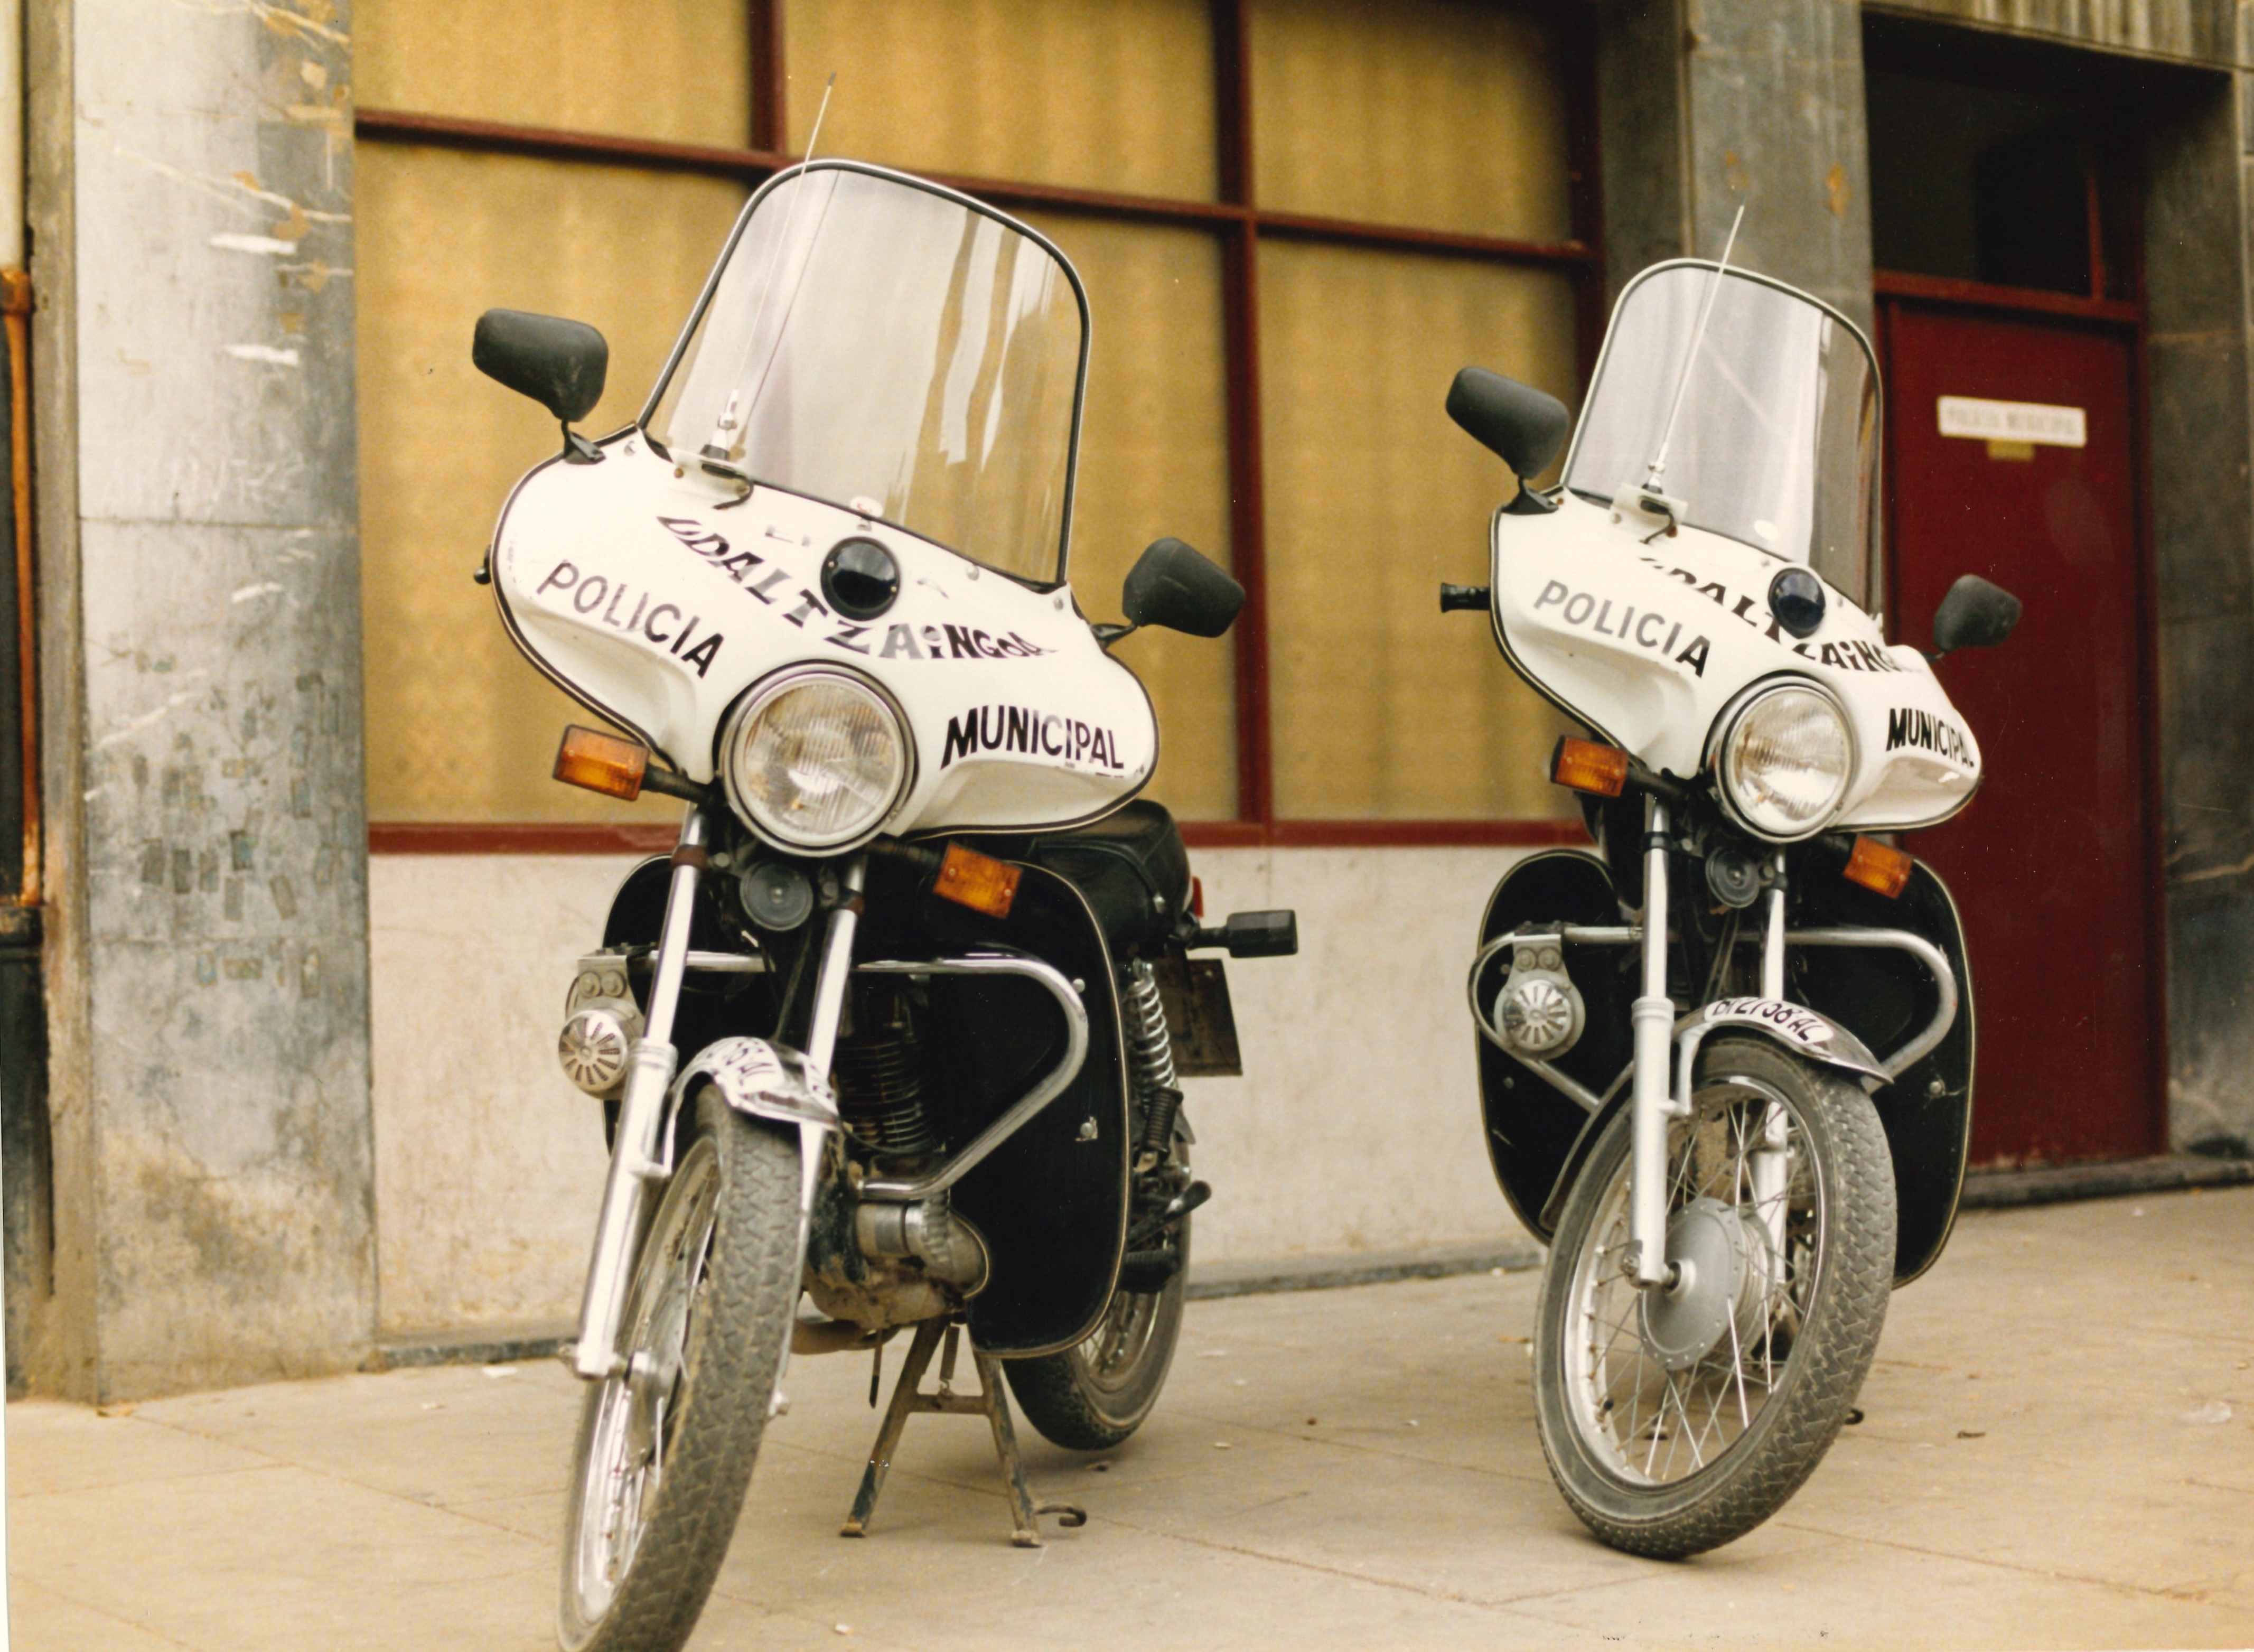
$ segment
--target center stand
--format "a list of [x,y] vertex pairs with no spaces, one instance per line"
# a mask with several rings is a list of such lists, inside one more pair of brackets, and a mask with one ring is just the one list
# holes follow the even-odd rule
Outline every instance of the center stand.
[[[971,1353],[983,1388],[976,1395],[957,1395],[951,1387],[957,1361],[961,1326],[950,1320],[934,1317],[919,1324],[842,1536],[864,1537],[895,1451],[912,1412],[984,1416],[989,1420],[1012,1513],[1013,1544],[1023,1548],[1042,1546],[1036,1516],[1054,1514],[1068,1529],[1086,1524],[1085,1510],[1068,1503],[1033,1504],[1025,1478],[998,1361],[975,1346]],[[944,1335],[938,1390],[928,1395],[920,1390],[920,1381]],[[878,1390],[872,1374],[872,1398]]]

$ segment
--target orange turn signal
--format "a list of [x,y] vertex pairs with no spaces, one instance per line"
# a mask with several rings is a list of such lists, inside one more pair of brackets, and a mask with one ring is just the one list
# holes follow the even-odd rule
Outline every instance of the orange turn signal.
[[1008,917],[1021,876],[1021,868],[955,844],[947,848],[934,888],[934,894],[998,919]]
[[1564,736],[1554,751],[1550,773],[1554,783],[1583,792],[1609,797],[1619,797],[1629,774],[1630,758],[1626,750]]
[[625,801],[634,801],[640,794],[650,752],[639,744],[580,725],[571,725],[565,730],[552,773],[555,780]]
[[1892,899],[1899,897],[1907,885],[1914,863],[1913,856],[1867,836],[1857,836],[1843,873],[1848,880]]

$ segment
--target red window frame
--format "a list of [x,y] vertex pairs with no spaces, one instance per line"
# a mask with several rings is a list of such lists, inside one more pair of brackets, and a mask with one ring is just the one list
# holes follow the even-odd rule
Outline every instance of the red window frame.
[[[1566,78],[1571,239],[1551,244],[1268,210],[1256,201],[1248,0],[1211,0],[1219,190],[1216,200],[1147,197],[983,177],[928,174],[999,206],[1207,231],[1222,243],[1232,567],[1248,598],[1234,629],[1237,817],[1182,822],[1184,836],[1194,846],[1366,846],[1538,845],[1585,841],[1577,819],[1383,820],[1278,818],[1274,805],[1257,302],[1260,246],[1268,238],[1420,254],[1564,271],[1575,285],[1578,369],[1585,384],[1602,337],[1605,292],[1597,178],[1593,20],[1582,7],[1539,6],[1559,32]],[[785,0],[748,0],[754,66],[749,148],[693,145],[364,107],[354,113],[357,140],[505,153],[731,178],[753,186],[797,158],[786,153]],[[676,829],[658,824],[371,822],[374,852],[613,852],[670,847]]]

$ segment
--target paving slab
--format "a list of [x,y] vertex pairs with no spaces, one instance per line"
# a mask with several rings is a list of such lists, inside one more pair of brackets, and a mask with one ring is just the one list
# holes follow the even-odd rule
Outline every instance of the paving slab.
[[[1090,1523],[1015,1550],[984,1424],[975,1418],[913,1418],[867,1539],[837,1536],[875,1429],[865,1357],[801,1358],[695,1648],[836,1647],[1504,1648],[1718,1645],[1990,1648],[2254,1646],[2254,1188],[1968,1214],[1935,1272],[1895,1297],[1863,1411],[1796,1499],[1767,1526],[1720,1552],[1671,1565],[1616,1554],[1587,1536],[1550,1486],[1534,1432],[1528,1350],[1538,1275],[1522,1270],[1194,1303],[1165,1398],[1144,1432],[1112,1453],[1053,1448],[1019,1423],[1035,1495],[1083,1506]],[[41,1401],[7,1409],[13,1643],[29,1652],[320,1652],[324,1648],[549,1648],[564,1464],[581,1390],[557,1362],[426,1367],[187,1396],[104,1414]]]

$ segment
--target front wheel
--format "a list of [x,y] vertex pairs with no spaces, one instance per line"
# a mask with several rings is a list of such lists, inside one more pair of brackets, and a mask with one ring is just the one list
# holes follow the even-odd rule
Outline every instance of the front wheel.
[[1681,1272],[1676,1287],[1638,1288],[1628,1256],[1632,1118],[1624,1109],[1600,1138],[1563,1209],[1544,1279],[1535,1340],[1536,1424],[1552,1475],[1573,1511],[1606,1543],[1635,1554],[1677,1558],[1739,1538],[1784,1505],[1828,1450],[1866,1376],[1884,1322],[1895,1249],[1895,1196],[1890,1155],[1873,1106],[1857,1087],[1761,1040],[1717,1039],[1706,1046],[1691,1116],[1669,1124],[1668,1258]]
[[801,1149],[797,1141],[732,1111],[709,1086],[699,1096],[695,1124],[649,1228],[626,1306],[622,1338],[626,1369],[590,1388],[582,1409],[565,1509],[558,1629],[564,1652],[676,1652],[689,1638],[724,1558],[746,1495],[787,1345],[796,1301]]

